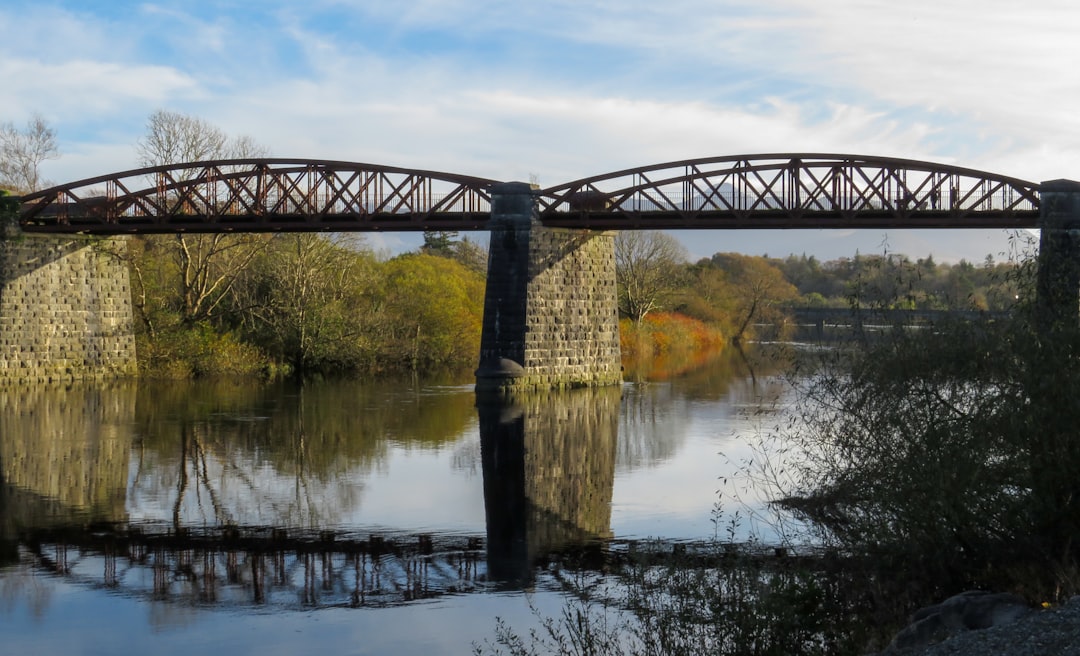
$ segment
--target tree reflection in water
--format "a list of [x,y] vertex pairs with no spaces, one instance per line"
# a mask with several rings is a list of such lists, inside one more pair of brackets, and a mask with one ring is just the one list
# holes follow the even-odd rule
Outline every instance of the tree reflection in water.
[[[196,384],[187,389],[169,388],[165,397],[140,398],[135,420],[140,435],[131,490],[132,505],[144,509],[140,519],[168,520],[179,526],[192,522],[251,525],[258,524],[307,528],[338,524],[344,511],[360,507],[365,474],[383,470],[390,446],[437,447],[454,442],[473,418],[473,397],[465,387],[458,393],[429,395],[412,388],[339,381],[296,386],[282,385]],[[170,499],[168,515],[163,514],[165,502]]]
[[[193,610],[250,609],[254,614],[318,608],[381,607],[473,591],[560,588],[559,572],[609,571],[609,559],[627,551],[627,541],[613,537],[612,505],[616,475],[625,475],[638,495],[646,468],[666,467],[697,439],[699,452],[717,453],[695,433],[703,405],[755,397],[761,392],[725,378],[704,375],[671,381],[500,399],[478,399],[469,380],[432,384],[329,381],[302,385],[199,382],[0,392],[0,597],[11,608],[34,608],[46,618],[61,607],[48,593],[72,585],[91,594],[104,613],[122,598],[149,604],[152,623],[206,625]],[[618,528],[629,537],[645,537],[642,532]],[[701,521],[708,523],[709,498]]]

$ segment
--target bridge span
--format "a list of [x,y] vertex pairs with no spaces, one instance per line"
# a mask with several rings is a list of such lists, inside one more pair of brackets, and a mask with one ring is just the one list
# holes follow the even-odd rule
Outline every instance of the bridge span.
[[[86,247],[97,236],[155,233],[477,230],[491,231],[483,336],[477,378],[477,390],[508,390],[617,384],[621,380],[613,244],[614,229],[1041,228],[1040,296],[1058,319],[1076,321],[1080,276],[1080,184],[1063,180],[1040,184],[969,168],[905,159],[838,154],[799,153],[731,156],[685,160],[613,172],[541,189],[528,184],[431,171],[337,161],[274,159],[221,160],[142,168],[64,184],[20,197],[4,232],[23,237],[4,240],[0,289],[0,322],[8,336],[0,340],[0,383],[59,380],[134,371],[130,291],[122,264]],[[76,289],[53,284],[58,279],[78,280]],[[43,276],[29,275],[52,266],[68,267]],[[52,243],[30,240],[38,233],[52,236]],[[116,283],[104,297],[95,290]]]
[[[553,227],[601,229],[874,228],[1033,228],[1038,224],[1039,184],[966,168],[903,159],[829,154],[770,154],[694,159],[618,171],[534,191],[540,224]],[[18,223],[25,232],[116,234],[161,232],[280,231],[345,231],[488,230],[495,179],[349,162],[277,159],[243,159],[175,164],[114,173],[53,187],[22,197]]]

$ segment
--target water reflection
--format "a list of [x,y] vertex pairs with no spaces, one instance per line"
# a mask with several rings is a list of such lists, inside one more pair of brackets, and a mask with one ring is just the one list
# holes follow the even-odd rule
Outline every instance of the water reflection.
[[114,590],[149,601],[204,608],[271,607],[278,609],[387,606],[479,589],[486,580],[480,539],[435,539],[429,535],[340,539],[331,533],[290,535],[285,529],[223,528],[154,532],[153,527],[120,525],[89,527],[70,526],[57,529],[33,529],[23,532],[19,559],[34,568],[63,576],[66,580],[91,588]]
[[[784,387],[783,380],[777,376],[785,364],[787,356],[781,352],[757,352],[748,354],[737,349],[730,349],[708,361],[708,365],[694,369],[673,380],[647,380],[623,387],[616,468],[621,472],[656,467],[683,451],[686,442],[694,432],[691,423],[706,416],[720,425],[731,426],[741,413],[750,415],[763,407],[772,408],[779,399]],[[718,415],[723,415],[724,421],[720,421]]]
[[624,398],[620,411],[620,423],[622,431],[618,444],[616,463],[621,472],[654,466],[674,456],[687,438],[690,418],[687,399],[670,383],[645,383],[624,387]]
[[[621,390],[615,388],[478,400],[467,390],[343,383],[298,387],[206,382],[196,385],[56,389],[7,392],[0,396],[0,459],[3,555],[6,563],[21,562],[103,588],[123,587],[155,600],[183,600],[187,603],[281,603],[283,597],[305,604],[362,605],[373,600],[401,602],[470,589],[489,580],[526,584],[536,564],[594,539],[609,537]],[[454,469],[472,471],[468,459],[479,455],[485,522],[480,535],[443,535],[375,526],[355,520],[369,476],[387,467],[391,454],[414,449],[450,452]],[[470,424],[478,431],[478,449],[463,447]],[[421,488],[429,507],[446,501]]]
[[77,522],[126,520],[126,496],[132,437],[129,427],[135,404],[135,387],[130,384],[117,384],[105,388],[43,389],[0,389],[0,564],[15,558],[15,541],[20,527],[66,525]]
[[139,438],[131,489],[131,505],[139,510],[136,520],[170,521],[178,526],[197,523],[286,526],[311,528],[339,524],[362,503],[365,479],[374,472],[384,472],[391,448],[437,448],[455,441],[474,417],[472,394],[465,388],[436,395],[411,386],[370,385],[350,380],[308,384],[267,386],[230,383],[178,385],[140,396],[135,419]]
[[[759,400],[764,389],[723,363],[713,372],[669,381],[502,399],[477,399],[470,384],[326,381],[303,385],[212,382],[125,385],[38,390],[0,390],[0,633],[21,635],[26,645],[60,632],[82,640],[79,630],[66,628],[73,596],[88,600],[86,615],[72,615],[74,627],[133,604],[148,606],[128,627],[151,621],[192,636],[212,622],[205,611],[252,610],[229,617],[229,625],[274,613],[321,608],[379,608],[380,616],[404,617],[395,646],[407,645],[417,622],[440,623],[448,608],[493,608],[488,595],[461,593],[532,588],[542,597],[561,572],[607,567],[604,559],[622,551],[625,541],[655,537],[689,541],[709,537],[722,450],[739,425],[736,408]],[[24,623],[29,616],[39,617],[48,631]],[[490,631],[490,617],[473,636],[482,639]],[[439,598],[438,604],[411,603]]]
[[514,582],[530,581],[534,565],[540,556],[596,538],[609,536],[621,389],[615,387],[518,395],[511,398],[479,397],[478,404],[484,477],[484,495],[487,523],[489,572],[498,580]]

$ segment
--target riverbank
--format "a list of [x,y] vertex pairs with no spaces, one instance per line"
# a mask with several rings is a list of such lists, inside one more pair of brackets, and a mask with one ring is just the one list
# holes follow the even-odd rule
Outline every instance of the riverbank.
[[1035,610],[1014,622],[981,630],[963,632],[937,644],[918,649],[902,650],[894,653],[911,656],[1050,656],[1080,655],[1080,597],[1075,597],[1064,605],[1043,610]]

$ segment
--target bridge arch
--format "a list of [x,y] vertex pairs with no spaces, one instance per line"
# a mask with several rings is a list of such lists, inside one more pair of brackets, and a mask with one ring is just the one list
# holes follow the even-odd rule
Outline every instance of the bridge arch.
[[78,232],[104,234],[170,232],[377,230],[409,231],[433,229],[482,229],[488,221],[490,201],[489,187],[496,181],[470,176],[351,162],[298,159],[260,158],[194,162],[142,168],[90,178],[31,193],[21,198],[20,227],[27,232]]
[[[908,159],[841,154],[802,153],[722,156],[662,163],[589,177],[537,191],[538,218],[544,225],[593,229],[872,228],[1029,228],[1038,225],[1039,185],[1025,180],[963,167]],[[73,182],[23,196],[19,227],[28,232],[119,234],[129,232],[460,230],[487,230],[490,215],[492,179],[391,166],[322,160],[262,158],[196,162],[136,169]]]
[[544,189],[540,193],[540,217],[544,224],[596,228],[730,229],[734,228],[983,227],[1018,228],[1036,226],[1039,208],[1039,184],[970,168],[907,159],[840,154],[802,153],[723,156],[664,163],[603,174]]

